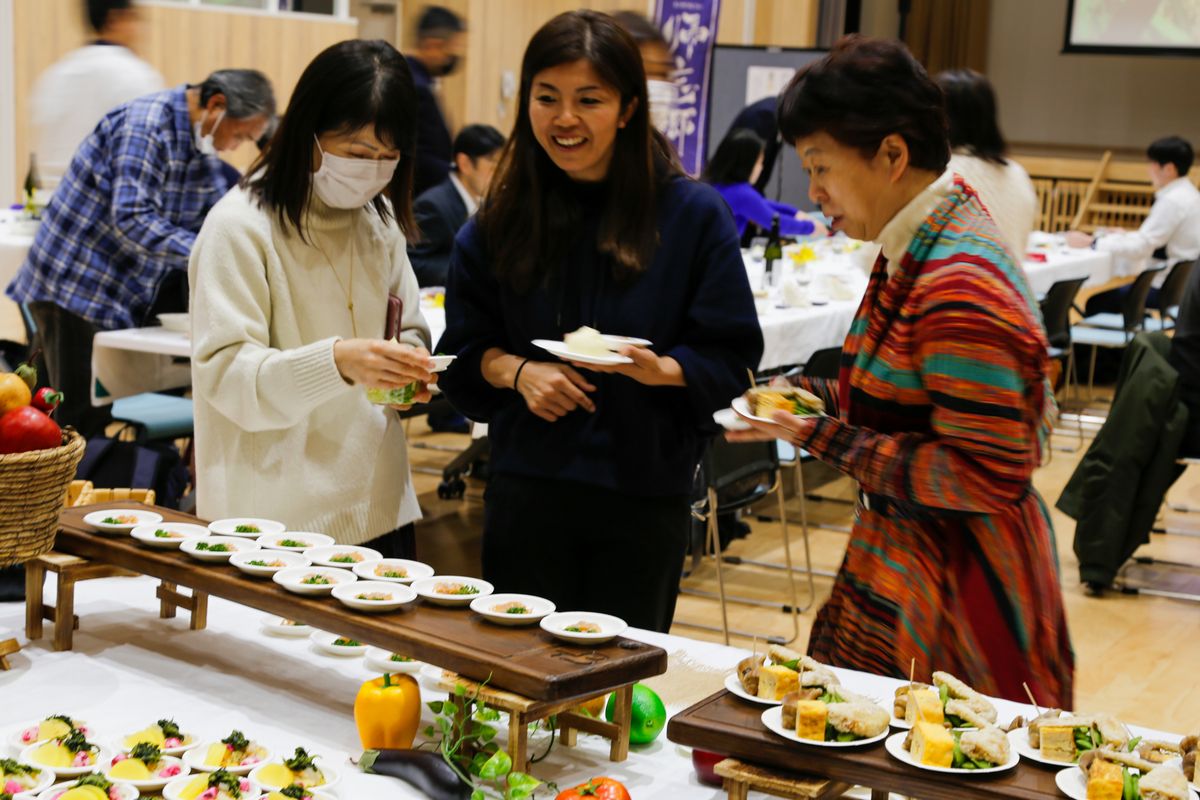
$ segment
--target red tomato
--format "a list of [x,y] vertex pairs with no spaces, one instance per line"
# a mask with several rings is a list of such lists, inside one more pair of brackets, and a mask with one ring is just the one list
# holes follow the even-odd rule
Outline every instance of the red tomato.
[[31,406],[25,406],[9,411],[0,417],[0,454],[21,453],[62,446],[62,432],[59,426],[44,413]]
[[63,401],[63,394],[48,387],[42,387],[35,392],[31,401],[31,405],[44,413],[49,414]]
[[724,755],[701,750],[695,748],[692,752],[692,762],[698,778],[701,783],[713,786],[723,786],[723,780],[714,770],[715,765],[725,759]]
[[596,798],[596,800],[631,800],[630,794],[622,784],[610,778],[602,777],[597,777],[584,784],[562,791],[557,795],[556,800],[582,800],[586,798]]

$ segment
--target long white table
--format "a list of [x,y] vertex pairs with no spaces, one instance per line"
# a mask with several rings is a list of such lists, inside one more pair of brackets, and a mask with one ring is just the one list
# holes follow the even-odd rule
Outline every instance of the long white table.
[[36,224],[22,219],[19,213],[8,209],[0,210],[0,338],[18,342],[25,342],[26,338],[25,328],[18,305],[7,297],[5,290],[20,269],[33,242]]
[[1033,291],[1037,295],[1044,295],[1055,282],[1086,277],[1084,287],[1095,287],[1103,285],[1118,275],[1114,271],[1115,261],[1111,254],[1088,249],[1070,248],[1060,236],[1036,233],[1031,238],[1029,253],[1043,257],[1045,261],[1025,259],[1023,265]]

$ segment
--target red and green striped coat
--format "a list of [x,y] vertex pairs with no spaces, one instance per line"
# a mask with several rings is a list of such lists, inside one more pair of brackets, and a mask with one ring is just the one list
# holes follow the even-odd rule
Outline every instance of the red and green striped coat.
[[911,659],[916,659],[916,674],[927,680],[934,669],[951,672],[982,692],[1023,702],[1026,681],[1044,706],[1072,707],[1073,657],[1059,582],[1056,548],[1049,514],[1030,481],[1041,460],[1055,406],[1049,383],[1045,334],[1024,274],[1006,251],[1000,235],[974,191],[957,178],[954,190],[925,220],[890,279],[880,255],[845,346],[839,382],[804,382],[826,399],[831,416],[820,421],[805,449],[858,481],[870,508],[860,504],[845,558],[828,603],[818,612],[808,648],[813,656],[828,663],[896,677],[908,677]]

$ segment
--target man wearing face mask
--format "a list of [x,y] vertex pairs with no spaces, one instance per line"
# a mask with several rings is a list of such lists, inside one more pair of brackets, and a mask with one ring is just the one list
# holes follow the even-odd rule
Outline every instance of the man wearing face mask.
[[406,57],[417,94],[417,149],[414,194],[418,195],[444,181],[448,176],[452,159],[452,138],[438,99],[437,80],[452,73],[457,66],[463,48],[466,28],[463,20],[451,10],[438,6],[427,6],[420,15],[416,31],[416,50]]
[[59,423],[75,425],[85,436],[101,434],[110,418],[109,409],[89,406],[92,340],[95,332],[146,325],[157,301],[181,289],[192,245],[207,213],[230,187],[216,154],[260,137],[275,110],[272,87],[263,74],[250,70],[220,70],[198,85],[184,85],[136,99],[109,112],[80,146],[47,207],[27,259],[6,292],[12,300],[29,304],[51,384],[65,393],[58,415]]

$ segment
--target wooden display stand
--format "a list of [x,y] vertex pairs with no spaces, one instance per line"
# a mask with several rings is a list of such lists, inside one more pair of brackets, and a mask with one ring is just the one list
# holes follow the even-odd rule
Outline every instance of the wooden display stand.
[[6,658],[20,651],[20,646],[16,639],[10,639],[8,640],[0,640],[0,670],[9,670],[11,666]]
[[620,762],[628,758],[632,697],[632,683],[616,689],[617,698],[614,723],[576,713],[571,710],[593,698],[576,698],[568,701],[540,702],[509,692],[482,685],[443,670],[442,678],[437,682],[437,688],[448,692],[451,702],[462,704],[456,715],[460,722],[470,718],[474,712],[473,703],[462,703],[462,698],[456,694],[457,687],[462,685],[468,697],[476,697],[477,701],[510,715],[507,751],[516,769],[525,771],[529,765],[528,732],[530,724],[555,715],[563,746],[575,746],[579,731],[596,734],[610,741],[609,761]]
[[787,800],[830,800],[840,797],[853,787],[849,784],[830,780],[819,777],[806,776],[772,770],[745,763],[736,759],[729,758],[717,763],[714,768],[715,773],[724,779],[724,787],[727,791],[729,800],[747,800],[749,791],[756,791]]

